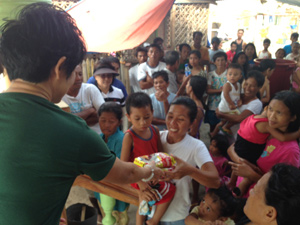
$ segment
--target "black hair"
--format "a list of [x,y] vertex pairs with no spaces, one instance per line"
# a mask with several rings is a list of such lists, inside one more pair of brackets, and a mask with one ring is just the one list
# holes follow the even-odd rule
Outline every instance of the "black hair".
[[286,56],[286,53],[284,49],[283,48],[279,48],[275,53],[275,55],[276,55],[278,51],[283,51],[284,52],[284,56]]
[[179,51],[181,52],[183,48],[184,47],[190,48],[189,49],[191,52],[191,48],[190,45],[186,43],[183,43],[179,45]]
[[232,63],[236,63],[238,62],[238,58],[242,55],[244,55],[246,58],[246,60],[243,66],[242,65],[243,69],[244,75],[246,75],[248,71],[248,65],[249,67],[248,60],[249,62],[247,55],[245,54],[246,53],[241,51],[234,55],[232,62]]
[[164,58],[165,62],[167,65],[171,65],[171,66],[175,64],[179,59],[179,53],[176,51],[169,51],[165,54]]
[[275,69],[276,65],[276,64],[275,60],[271,59],[265,59],[261,61],[259,66],[255,66],[251,69],[253,70],[257,70],[261,72],[263,72],[267,70],[268,69],[273,70],[271,69]]
[[203,33],[199,31],[195,31],[194,33],[193,31],[193,40],[197,34],[201,36],[202,37],[203,37]]
[[300,126],[300,108],[298,104],[300,103],[300,94],[290,91],[282,91],[276,93],[272,100],[279,100],[283,102],[289,109],[291,117],[296,116],[296,117],[295,121],[290,122],[290,123],[287,129],[289,132],[293,132],[298,130]]
[[150,48],[156,48],[160,51],[162,51],[161,47],[159,45],[152,43],[154,44],[152,44],[148,46],[150,50]]
[[[109,56],[107,57],[106,57],[100,60],[100,63],[103,64],[108,64],[117,63],[120,67],[120,62],[118,58],[113,56]],[[114,68],[113,70],[115,70]]]
[[211,196],[214,202],[219,202],[220,204],[220,213],[219,217],[228,217],[233,216],[236,210],[237,204],[237,202],[232,193],[225,185],[222,185],[220,188],[216,189],[212,189],[212,188],[207,191],[207,194]]
[[180,96],[170,103],[170,108],[173,105],[182,105],[189,109],[188,115],[190,119],[190,123],[193,123],[197,115],[197,106],[195,102],[191,98],[184,96]]
[[122,119],[123,112],[122,111],[122,107],[118,104],[114,102],[106,102],[104,103],[103,103],[100,107],[98,111],[98,116],[100,117],[103,112],[105,112],[114,113],[116,117],[119,121]]
[[201,55],[200,51],[196,50],[192,50],[189,55],[189,56],[193,54],[194,54],[200,59],[201,59]]
[[151,98],[146,93],[142,92],[136,92],[131,94],[127,97],[125,105],[127,114],[130,115],[131,111],[131,107],[138,108],[143,108],[149,106],[150,106],[151,111],[153,111],[153,108]]
[[263,44],[267,43],[270,44],[271,44],[271,43],[270,39],[266,38],[265,40],[264,38]]
[[295,42],[292,44],[292,48],[295,44],[296,45],[300,46],[300,43],[299,42]]
[[271,174],[266,186],[265,193],[265,200],[266,204],[275,208],[277,213],[276,219],[278,225],[297,224],[299,223],[299,219],[298,215],[300,210],[300,173],[299,169],[293,166],[285,164],[277,164],[271,168]]
[[227,61],[227,54],[224,52],[218,52],[214,54],[213,57],[213,62],[214,62],[218,59],[216,58],[224,57],[225,61]]
[[222,42],[221,41],[218,37],[213,37],[211,43],[212,45],[215,41],[218,45]]
[[244,29],[238,29],[238,32],[241,31],[244,33]]
[[242,73],[243,70],[240,64],[236,63],[232,63],[230,64],[229,64],[227,69],[233,68],[234,69],[240,69]]
[[165,41],[160,37],[156,37],[153,41],[154,44],[158,44],[156,43],[160,41],[162,42]]
[[137,47],[135,55],[137,58],[138,52],[145,52],[146,56],[148,51],[146,48],[142,47]]
[[244,51],[245,52],[248,47],[251,46],[254,48],[254,52],[253,59],[254,59],[258,58],[255,45],[253,43],[249,43],[245,46]]
[[2,35],[0,42],[0,58],[3,65],[6,69],[10,80],[14,80],[19,78],[26,81],[34,83],[40,83],[49,79],[51,71],[61,57],[67,57],[61,69],[65,71],[67,80],[71,75],[73,70],[83,59],[86,53],[86,49],[81,32],[77,27],[73,18],[62,9],[51,4],[39,2],[31,4],[24,7],[19,13],[15,20],[7,20],[1,27],[0,32]]
[[251,70],[246,76],[246,80],[250,78],[254,78],[256,81],[258,87],[261,88],[263,85],[265,81],[265,78],[263,74],[259,71],[255,70]]
[[295,38],[297,41],[299,37],[299,34],[296,32],[295,32],[291,34],[291,38]]
[[190,80],[190,85],[194,94],[197,98],[197,99],[201,101],[204,107],[205,109],[206,107],[206,106],[203,100],[203,94],[205,93],[207,85],[207,79],[205,77],[199,76],[192,76]]
[[233,41],[233,43],[232,41],[230,47],[231,45],[231,48],[234,43],[237,47],[237,42]]
[[222,155],[222,156],[227,157],[228,157],[227,150],[229,147],[229,142],[227,138],[226,137],[226,136],[219,134],[216,135],[211,138],[211,142],[214,141],[216,142],[216,146]]
[[159,70],[161,71],[157,71],[152,74],[152,78],[153,80],[157,78],[158,77],[162,77],[163,80],[168,83],[169,81],[168,73],[164,70]]

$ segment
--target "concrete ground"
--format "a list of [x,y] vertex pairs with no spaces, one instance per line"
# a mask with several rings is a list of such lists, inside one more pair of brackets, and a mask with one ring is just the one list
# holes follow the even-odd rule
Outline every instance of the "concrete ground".
[[[92,206],[92,205],[89,200],[89,195],[93,195],[91,194],[93,193],[81,187],[75,186],[76,187],[72,187],[68,198],[66,204],[66,208],[67,208],[71,205],[78,203],[84,203],[88,205]],[[210,142],[209,135],[208,136],[209,130],[209,125],[204,123],[201,125],[200,132],[200,138],[206,145],[208,147]],[[128,215],[130,219],[129,224],[130,225],[135,225],[135,215],[137,208],[136,206],[132,205],[131,204],[128,211]]]

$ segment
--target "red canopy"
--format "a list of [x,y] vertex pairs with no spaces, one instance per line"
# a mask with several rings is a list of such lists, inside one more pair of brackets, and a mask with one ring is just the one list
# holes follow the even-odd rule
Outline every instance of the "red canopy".
[[175,0],[112,0],[108,1],[98,0],[83,0],[67,11],[76,21],[78,26],[82,32],[87,44],[88,51],[99,52],[108,52],[131,49],[141,44],[157,29],[171,7],[174,1]]

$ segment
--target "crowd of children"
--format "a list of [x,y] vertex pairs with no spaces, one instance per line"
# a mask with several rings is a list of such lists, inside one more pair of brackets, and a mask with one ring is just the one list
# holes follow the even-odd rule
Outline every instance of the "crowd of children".
[[[92,103],[88,106],[83,102],[78,101],[76,114],[88,109],[98,112],[99,124],[101,131],[100,136],[111,150],[123,161],[133,162],[136,157],[164,151],[160,137],[160,131],[166,130],[166,116],[173,100],[182,95],[186,95],[196,103],[197,113],[188,133],[196,139],[200,139],[199,129],[203,121],[209,124],[211,141],[208,149],[219,175],[222,186],[218,189],[208,189],[198,205],[191,209],[191,213],[185,218],[185,224],[234,224],[234,218],[239,218],[242,213],[239,209],[240,200],[235,197],[241,197],[246,193],[252,181],[245,179],[237,184],[237,177],[231,170],[230,161],[237,163],[242,159],[255,165],[258,158],[264,149],[267,138],[271,135],[281,141],[289,141],[299,138],[299,132],[285,134],[269,126],[268,107],[259,115],[252,115],[242,121],[234,143],[227,141],[233,136],[231,130],[233,123],[218,118],[216,112],[240,115],[241,97],[244,93],[244,81],[253,70],[260,74],[260,82],[256,84],[260,90],[258,96],[263,105],[267,106],[271,99],[270,90],[270,79],[276,66],[271,54],[268,49],[271,43],[267,37],[263,42],[263,49],[257,56],[255,44],[251,43],[246,44],[242,37],[245,30],[239,29],[238,34],[238,39],[232,42],[229,51],[225,52],[219,48],[221,41],[216,36],[212,40],[212,50],[202,46],[202,32],[193,33],[194,46],[185,43],[179,44],[177,51],[164,52],[162,38],[158,39],[147,48],[139,47],[135,50],[138,63],[129,70],[130,85],[132,94],[127,97],[122,92],[120,88],[115,88],[113,83],[119,72],[112,67],[113,62],[109,65],[101,63],[95,70],[92,82],[101,93],[102,100],[101,104],[96,105]],[[145,223],[146,217],[139,209],[136,214],[136,224],[158,224],[171,202],[177,189],[172,182],[143,180],[131,186],[137,189],[140,203],[154,200],[156,207],[155,213]],[[128,218],[127,214],[128,204],[114,199],[105,195],[95,193],[105,213],[102,223],[106,225],[115,224],[128,224]],[[300,64],[298,36],[293,33],[291,37],[292,44],[283,48],[278,49],[275,54],[276,59],[287,59],[298,61],[297,68],[291,77],[291,91],[300,92]],[[132,126],[124,133],[120,130],[122,114],[122,108],[125,104],[126,108],[126,117]],[[78,86],[74,94],[71,89],[65,99],[77,96],[81,87],[82,79],[74,83]],[[255,58],[261,58],[260,65],[255,66]],[[111,94],[117,90],[121,98]],[[196,196],[199,191],[195,190]]]

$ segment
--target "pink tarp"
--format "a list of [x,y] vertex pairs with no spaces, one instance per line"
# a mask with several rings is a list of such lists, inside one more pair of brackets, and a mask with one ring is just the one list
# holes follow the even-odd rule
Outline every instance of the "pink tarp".
[[131,49],[141,44],[157,29],[169,10],[170,10],[174,0],[84,0],[67,11],[76,20],[78,28],[80,28],[87,43],[88,51],[99,52],[108,52]]

